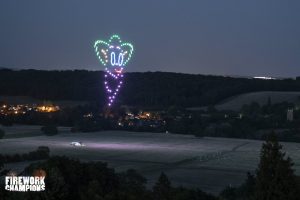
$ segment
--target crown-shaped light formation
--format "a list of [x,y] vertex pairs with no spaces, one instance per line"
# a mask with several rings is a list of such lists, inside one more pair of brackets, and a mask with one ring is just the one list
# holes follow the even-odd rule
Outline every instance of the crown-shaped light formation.
[[105,66],[109,65],[114,66],[124,66],[128,63],[131,58],[133,51],[133,45],[127,42],[122,43],[122,41],[118,35],[112,35],[108,41],[107,42],[102,40],[97,40],[94,45],[95,51],[101,63]]
[[123,70],[125,66],[131,58],[133,51],[133,45],[129,43],[125,42],[123,43],[121,39],[118,35],[112,35],[108,41],[98,40],[95,42],[94,46],[96,54],[100,61],[105,67],[105,80],[104,82],[106,90],[108,94],[108,106],[111,106],[115,100],[116,96],[118,93],[123,82]]

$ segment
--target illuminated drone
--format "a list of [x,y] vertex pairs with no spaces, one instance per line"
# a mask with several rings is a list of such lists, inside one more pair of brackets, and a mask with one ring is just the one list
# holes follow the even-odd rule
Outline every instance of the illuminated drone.
[[122,78],[123,80],[123,71],[125,66],[129,61],[132,55],[133,51],[133,45],[129,43],[123,43],[118,35],[112,35],[108,41],[97,40],[94,45],[95,51],[100,61],[105,67],[105,75],[104,82],[106,90],[108,94],[108,106],[112,105],[120,89],[120,88],[123,83]]

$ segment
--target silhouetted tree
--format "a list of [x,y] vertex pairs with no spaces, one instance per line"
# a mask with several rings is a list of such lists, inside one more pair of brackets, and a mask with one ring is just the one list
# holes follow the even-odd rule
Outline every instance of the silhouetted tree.
[[130,169],[125,172],[120,174],[120,180],[121,190],[119,194],[120,199],[124,199],[137,200],[143,199],[144,200],[149,198],[149,194],[146,190],[146,184],[147,180],[142,176],[132,169]]
[[282,152],[282,145],[279,144],[274,133],[272,133],[267,140],[263,145],[261,150],[260,161],[256,174],[255,199],[260,200],[284,200],[282,199],[294,200],[299,199],[299,193],[297,187],[296,177],[292,168],[293,164],[291,158],[285,158],[285,153]]
[[156,200],[172,200],[171,196],[172,191],[171,184],[167,176],[162,172],[156,183],[153,188],[153,192],[154,198]]
[[5,183],[0,182],[0,199],[11,200],[89,200],[175,200],[216,200],[217,198],[199,190],[188,189],[183,187],[177,188],[172,188],[171,184],[166,175],[162,173],[152,190],[147,190],[145,185],[146,179],[140,175],[134,170],[129,170],[120,174],[115,173],[113,169],[108,168],[106,163],[98,162],[82,162],[64,157],[55,156],[50,158],[46,161],[37,163],[33,163],[22,171],[22,175],[26,176],[30,176],[38,169],[42,169],[46,176],[45,180],[46,186],[46,191],[40,192],[13,192],[5,191],[3,184]]
[[222,199],[227,200],[236,200],[237,198],[237,188],[229,186],[227,186],[220,194],[221,199],[224,200]]
[[252,200],[254,198],[255,186],[255,180],[256,182],[255,176],[251,174],[248,171],[247,176],[247,178],[245,182],[238,188],[237,192],[237,196],[242,199]]
[[218,198],[212,195],[206,193],[200,190],[189,189],[182,187],[178,187],[180,188],[174,188],[172,194],[172,200],[217,200]]

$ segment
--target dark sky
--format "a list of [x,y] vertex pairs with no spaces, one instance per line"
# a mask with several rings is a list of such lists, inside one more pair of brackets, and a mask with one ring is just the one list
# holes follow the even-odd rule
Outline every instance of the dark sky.
[[50,69],[77,69],[102,70],[103,68],[94,53],[93,44],[96,39],[106,39],[112,34],[119,34],[124,41],[131,42],[136,48],[132,59],[127,66],[127,71],[165,71],[201,74],[267,76],[278,76],[283,77],[300,75],[300,0],[293,0],[172,0],[109,0],[105,1],[97,0],[1,0],[0,5],[0,66],[20,69],[25,68]]

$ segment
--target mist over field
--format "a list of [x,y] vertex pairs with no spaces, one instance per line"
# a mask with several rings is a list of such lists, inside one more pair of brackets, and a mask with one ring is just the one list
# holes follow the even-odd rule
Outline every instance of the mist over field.
[[[175,134],[155,133],[142,133],[118,131],[105,131],[90,133],[71,133],[68,128],[60,128],[61,132],[58,136],[42,136],[39,127],[33,126],[14,126],[14,128],[7,128],[7,139],[0,140],[2,154],[11,154],[27,152],[35,150],[39,145],[48,146],[51,151],[51,156],[58,155],[63,155],[84,161],[100,161],[107,162],[109,166],[114,168],[118,171],[124,171],[131,168],[135,169],[147,178],[149,187],[153,185],[161,172],[162,170],[167,174],[174,185],[195,188],[199,188],[204,191],[217,194],[229,185],[238,186],[243,182],[248,171],[253,173],[256,170],[259,159],[259,155],[262,142],[254,140],[233,139],[219,138],[197,138],[193,136],[187,136]],[[296,143],[283,143],[287,155],[291,157],[295,163],[296,174],[300,175],[300,144]],[[20,163],[15,163],[7,164],[5,167],[21,171],[29,162]],[[81,141],[86,146],[76,147],[69,144],[73,141]],[[23,137],[13,138],[9,136],[23,133]],[[33,132],[37,134],[32,136]]]

